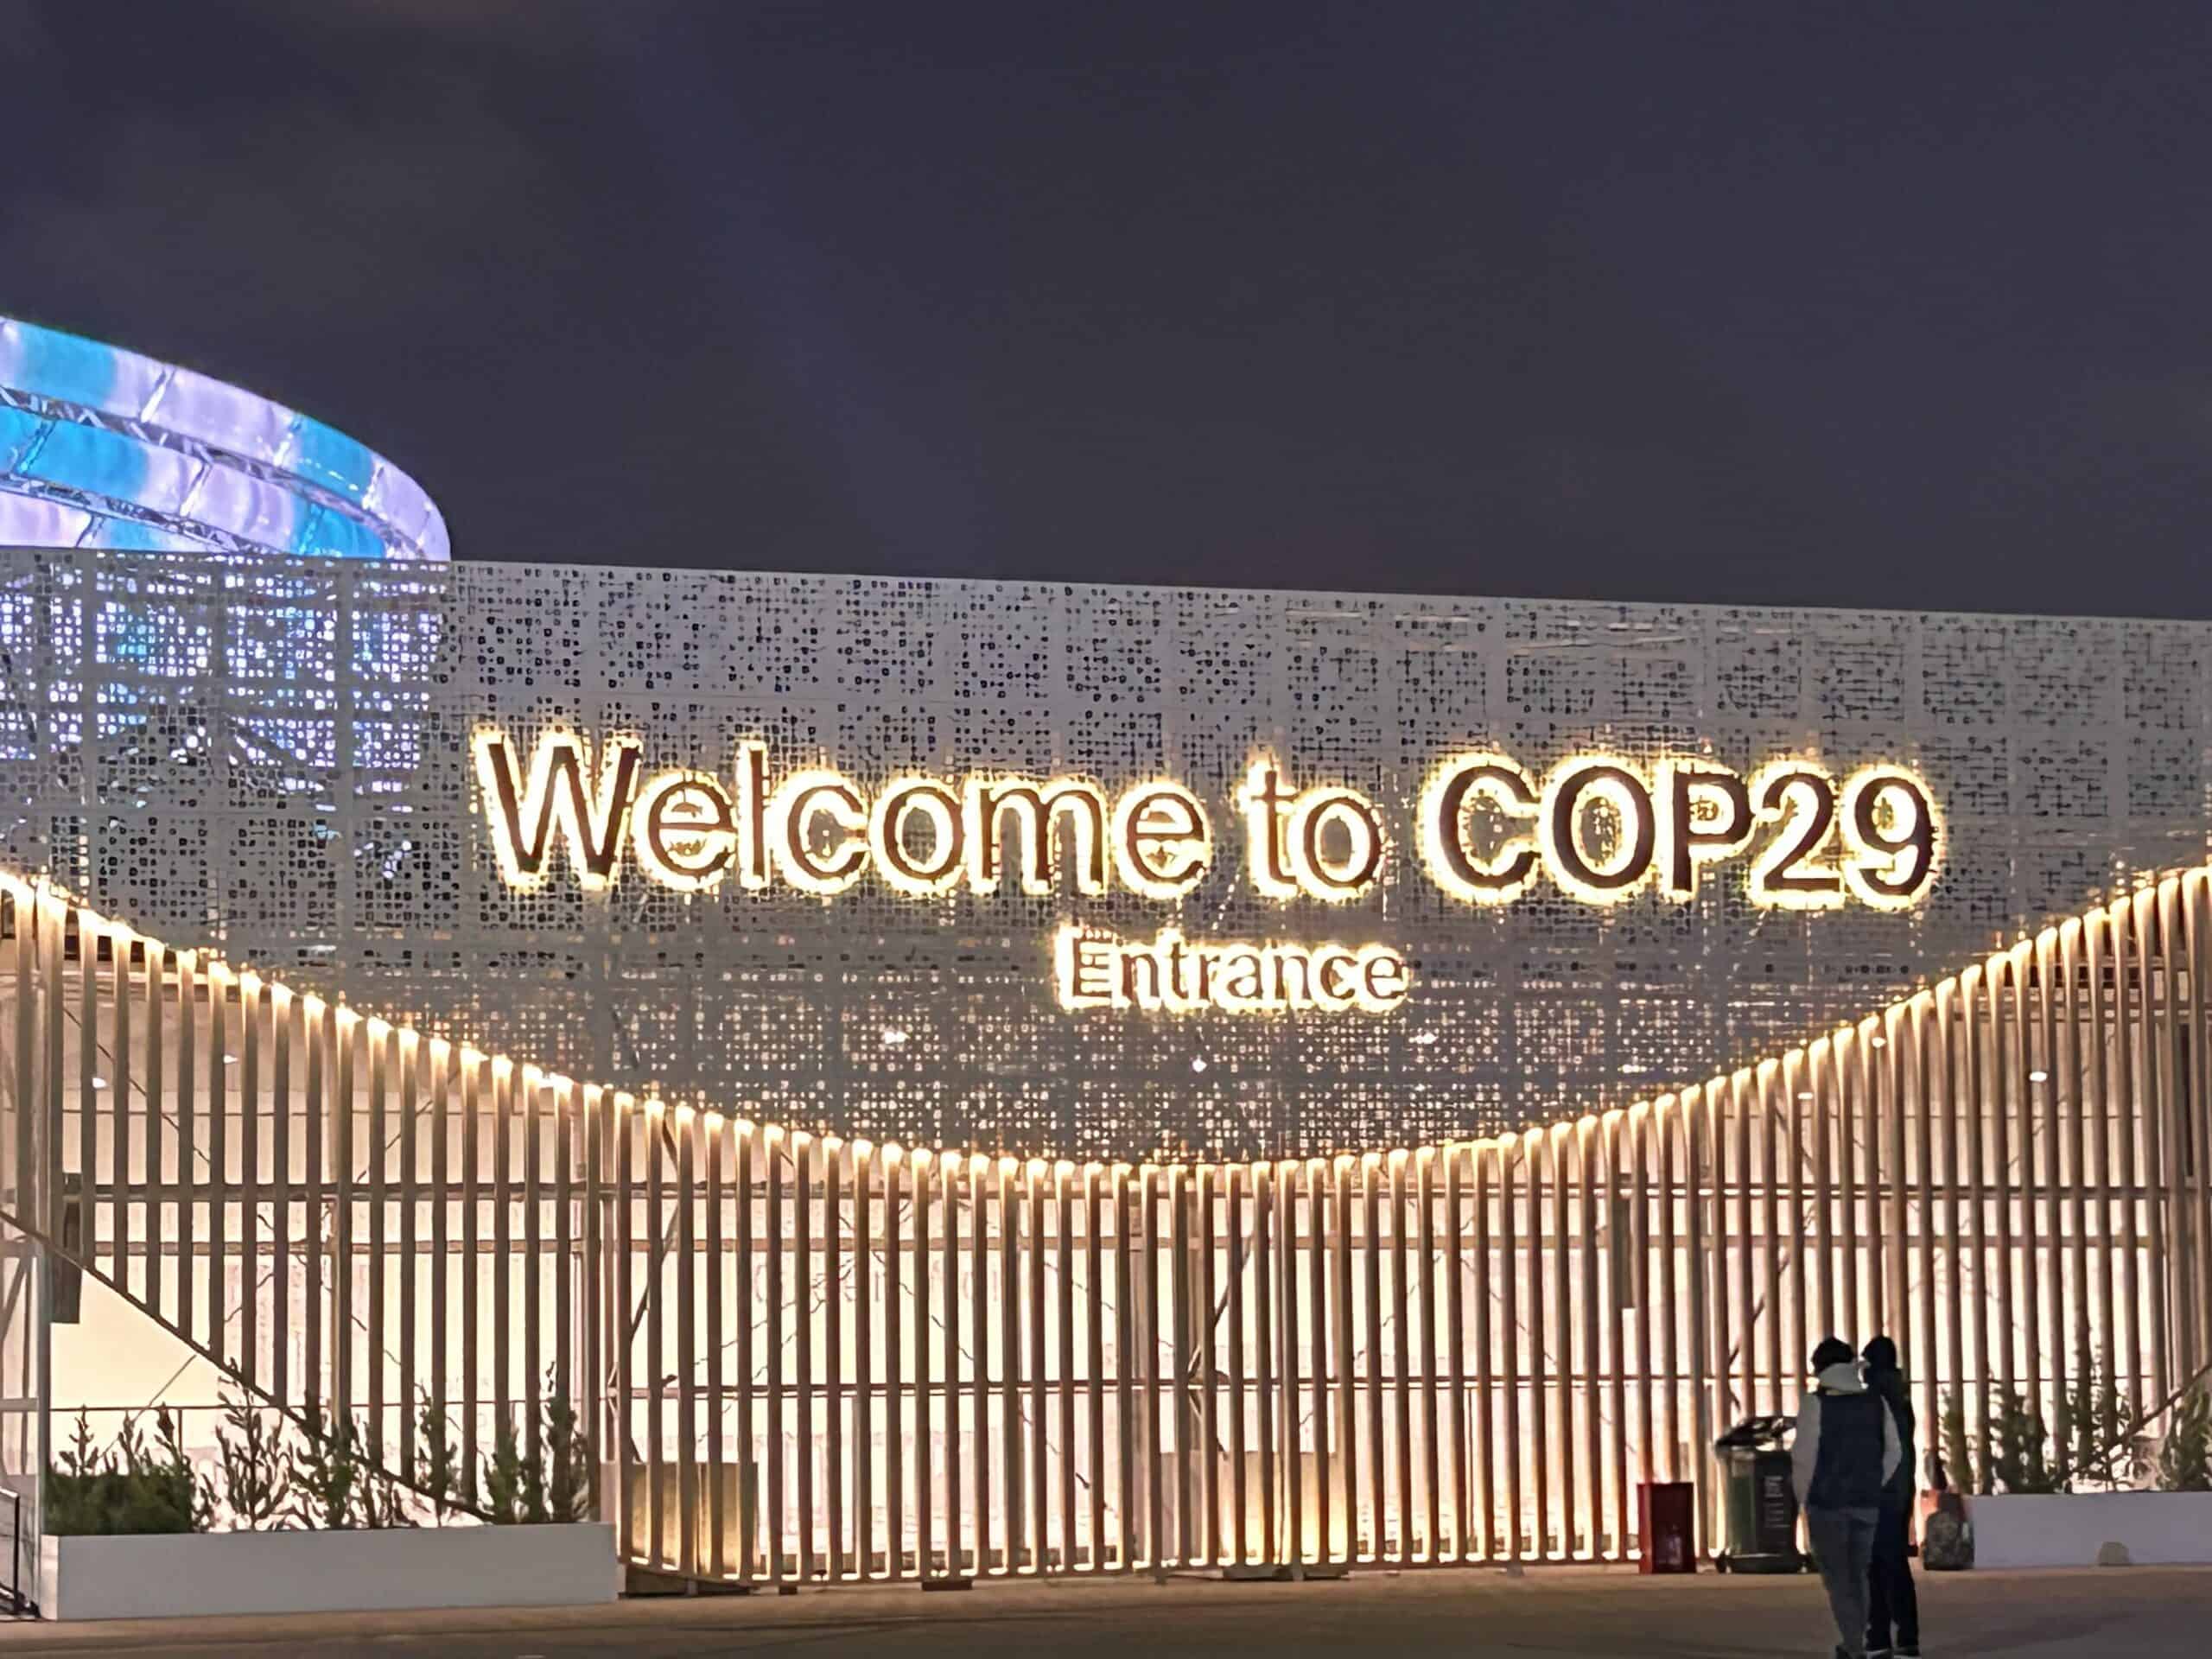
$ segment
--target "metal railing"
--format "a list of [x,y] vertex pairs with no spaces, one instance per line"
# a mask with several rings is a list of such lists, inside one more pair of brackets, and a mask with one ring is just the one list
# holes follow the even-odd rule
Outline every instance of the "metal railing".
[[1810,1342],[1829,1331],[1897,1338],[1931,1433],[1955,1392],[1986,1440],[1993,1389],[2016,1388],[2054,1419],[2089,1353],[2139,1405],[2202,1366],[2207,1340],[2206,872],[2191,871],[2054,927],[1803,1047],[1630,1108],[1491,1139],[1280,1162],[1079,1164],[846,1140],[644,1100],[424,1037],[138,933],[43,887],[10,879],[0,1184],[16,1222],[299,1419],[346,1420],[403,1478],[446,1435],[474,1470],[509,1428],[525,1458],[548,1456],[548,1400],[572,1409],[626,1560],[670,1575],[748,1583],[1627,1558],[1635,1552],[1638,1482],[1694,1480],[1709,1547],[1718,1498],[1702,1449],[1735,1417],[1789,1408]]

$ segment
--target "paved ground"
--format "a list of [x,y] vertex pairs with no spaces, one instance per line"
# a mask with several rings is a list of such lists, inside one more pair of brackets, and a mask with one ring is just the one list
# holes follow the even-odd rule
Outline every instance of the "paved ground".
[[[1495,1571],[1368,1575],[1338,1583],[1267,1586],[1194,1580],[1102,1586],[987,1585],[970,1593],[929,1595],[909,1590],[844,1590],[779,1599],[638,1600],[588,1611],[117,1623],[70,1627],[0,1625],[0,1659],[113,1654],[162,1659],[691,1659],[783,1652],[911,1659],[1045,1654],[1072,1659],[1150,1659],[1158,1655],[1254,1656],[1255,1659],[1384,1659],[1399,1655],[1733,1659],[1739,1656],[1828,1656],[1824,1606],[1812,1579],[1643,1579],[1618,1572],[1551,1569],[1514,1580]],[[2043,1659],[2202,1659],[2212,1626],[2212,1570],[2149,1570],[1939,1576],[1923,1588],[1930,1656],[2018,1654]]]

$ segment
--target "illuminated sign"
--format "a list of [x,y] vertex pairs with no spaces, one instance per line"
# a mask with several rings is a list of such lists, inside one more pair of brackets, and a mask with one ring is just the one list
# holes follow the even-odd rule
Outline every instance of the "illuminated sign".
[[[784,887],[829,899],[869,878],[915,899],[1000,892],[1100,897],[1116,887],[1166,904],[1192,893],[1217,858],[1213,817],[1197,794],[1170,779],[1145,779],[1113,792],[1086,777],[898,775],[871,791],[835,769],[810,766],[776,778],[766,744],[741,742],[728,778],[683,767],[647,773],[637,740],[616,735],[598,747],[563,730],[543,734],[525,756],[503,732],[486,728],[473,743],[480,798],[502,879],[520,890],[541,887],[563,860],[581,887],[602,891],[618,880],[626,850],[646,879],[682,893]],[[1649,889],[1674,902],[1691,901],[1722,865],[1740,861],[1746,898],[1760,907],[1824,911],[1853,902],[1893,912],[1916,906],[1932,885],[1943,849],[1940,815],[1929,789],[1910,768],[1879,761],[1839,778],[1810,757],[1777,758],[1745,776],[1709,758],[1665,759],[1650,768],[1611,753],[1574,755],[1539,777],[1510,755],[1484,750],[1449,757],[1431,771],[1414,810],[1413,859],[1446,896],[1475,906],[1510,905],[1544,880],[1577,902],[1611,906]],[[1073,925],[1058,935],[1054,968],[1063,1007],[1385,1013],[1403,999],[1411,978],[1403,958],[1385,946],[1187,940],[1173,928],[1146,942]],[[1255,755],[1227,805],[1243,827],[1242,868],[1255,890],[1273,900],[1347,904],[1376,890],[1401,844],[1383,806],[1350,785],[1299,779],[1271,754]]]

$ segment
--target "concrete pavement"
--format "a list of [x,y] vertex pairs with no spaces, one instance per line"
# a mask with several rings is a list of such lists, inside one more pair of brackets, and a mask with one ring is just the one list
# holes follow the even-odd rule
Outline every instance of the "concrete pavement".
[[[969,1593],[925,1595],[907,1588],[810,1592],[791,1598],[639,1599],[596,1609],[134,1622],[72,1626],[0,1625],[0,1659],[113,1654],[157,1659],[702,1659],[780,1651],[906,1659],[1050,1654],[1071,1659],[1152,1659],[1152,1656],[1251,1656],[1251,1659],[1381,1659],[1431,1654],[1573,1659],[1637,1656],[1685,1659],[1799,1655],[1825,1659],[1833,1645],[1817,1582],[1811,1579],[1643,1579],[1619,1570],[1548,1569],[1511,1579],[1495,1570],[1361,1575],[1336,1584],[1251,1585],[1197,1580],[1094,1585],[987,1584]],[[2212,1631],[2212,1569],[1949,1574],[1923,1580],[1929,1655],[2021,1654],[2041,1659],[2199,1659]]]

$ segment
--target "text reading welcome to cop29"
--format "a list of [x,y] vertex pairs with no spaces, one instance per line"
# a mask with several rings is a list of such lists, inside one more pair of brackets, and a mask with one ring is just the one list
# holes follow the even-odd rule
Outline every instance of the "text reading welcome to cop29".
[[[1112,793],[1086,777],[893,776],[872,791],[834,769],[809,766],[777,775],[766,744],[741,742],[729,779],[685,767],[646,773],[639,743],[618,735],[599,747],[557,729],[540,734],[526,758],[505,732],[484,729],[473,746],[481,802],[503,879],[527,890],[549,878],[559,847],[576,881],[597,890],[616,880],[626,846],[646,878],[679,893],[784,887],[828,899],[869,875],[912,897],[997,893],[1106,894],[1116,883],[1147,899],[1173,903],[1194,891],[1217,861],[1217,833],[1206,803],[1180,782],[1152,778]],[[1509,755],[1484,752],[1452,755],[1432,769],[1415,807],[1414,859],[1442,893],[1472,905],[1510,904],[1543,879],[1580,902],[1610,906],[1649,887],[1676,902],[1695,898],[1708,867],[1742,859],[1747,896],[1760,907],[1907,909],[1926,894],[1942,855],[1941,820],[1928,785],[1907,766],[1875,761],[1842,779],[1809,758],[1775,759],[1746,775],[1709,758],[1667,758],[1647,769],[1618,754],[1577,754],[1538,777]],[[1060,929],[1054,952],[1056,986],[1065,1006],[1385,1012],[1404,999],[1411,982],[1406,962],[1390,947],[1187,940],[1174,928],[1143,942],[1076,923]],[[1342,783],[1295,782],[1291,770],[1264,753],[1253,759],[1228,805],[1241,826],[1246,876],[1268,898],[1348,903],[1375,889],[1402,837],[1371,796]]]

